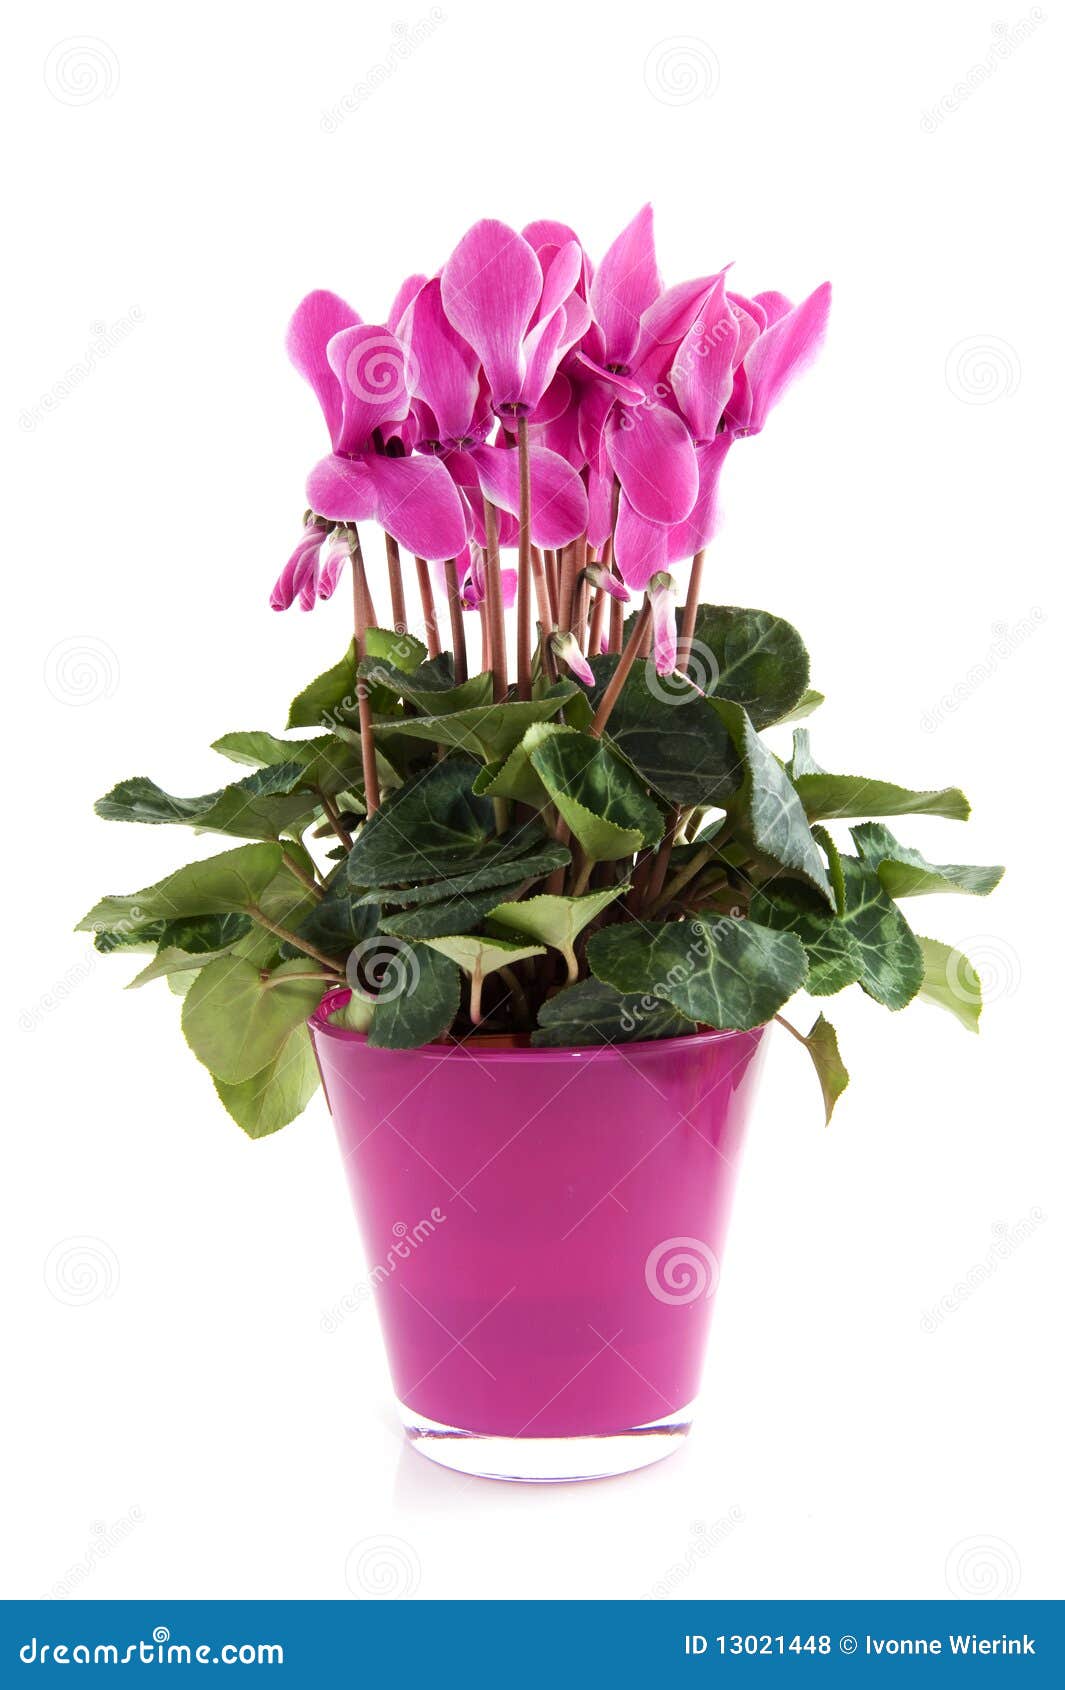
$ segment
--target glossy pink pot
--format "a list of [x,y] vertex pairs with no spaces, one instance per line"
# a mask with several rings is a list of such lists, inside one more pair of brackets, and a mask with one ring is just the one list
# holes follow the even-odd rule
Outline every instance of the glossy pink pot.
[[412,1441],[430,1458],[463,1471],[494,1477],[555,1480],[604,1476],[648,1464],[675,1449],[688,1430],[698,1389],[742,1139],[759,1063],[762,1032],[699,1033],[686,1038],[573,1050],[535,1049],[480,1040],[400,1052],[370,1048],[362,1035],[332,1026],[325,1017],[347,994],[327,996],[309,1026],[354,1201],[384,1334],[401,1418]]

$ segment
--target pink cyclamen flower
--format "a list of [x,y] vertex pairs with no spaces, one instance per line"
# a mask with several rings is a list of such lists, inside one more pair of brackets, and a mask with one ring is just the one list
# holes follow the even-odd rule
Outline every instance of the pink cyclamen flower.
[[[463,609],[471,611],[478,610],[487,598],[487,579],[483,549],[477,544],[472,542],[456,560],[456,572],[459,585],[459,594]],[[512,608],[516,600],[517,586],[517,572],[513,569],[501,569],[500,574],[501,597],[504,610]]]
[[386,326],[342,322],[356,315],[333,295],[311,294],[296,311],[289,333],[290,356],[317,393],[330,433],[334,450],[311,470],[307,485],[308,502],[318,515],[340,522],[374,519],[413,553],[433,561],[456,555],[465,543],[466,525],[459,497],[443,466],[432,459],[386,455],[377,448],[387,432],[407,418],[410,406],[406,357],[400,341]]
[[551,648],[557,660],[565,664],[572,674],[585,685],[590,686],[594,685],[595,677],[573,633],[557,631],[551,635]]
[[608,595],[623,603],[629,602],[630,594],[621,580],[598,564],[592,564],[587,566],[583,572],[584,576],[593,588],[604,590]]
[[655,668],[658,675],[671,675],[677,667],[677,638],[676,615],[677,584],[671,575],[663,571],[653,575],[648,585],[648,596],[651,608],[653,631]]
[[271,608],[278,611],[288,609],[298,598],[303,609],[308,610],[313,607],[319,588],[319,560],[321,549],[328,536],[326,529],[312,523],[306,526],[299,542],[274,585],[270,598]]
[[484,369],[497,414],[509,420],[528,416],[544,397],[566,352],[584,335],[592,319],[588,305],[576,288],[583,275],[584,257],[578,242],[572,240],[555,249],[545,271],[534,247],[518,232],[497,220],[483,220],[472,227],[448,259],[441,274],[441,300],[448,319],[476,353]]

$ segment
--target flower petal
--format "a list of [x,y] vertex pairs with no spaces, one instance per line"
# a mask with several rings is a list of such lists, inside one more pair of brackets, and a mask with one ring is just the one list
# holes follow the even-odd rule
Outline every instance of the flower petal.
[[726,297],[723,277],[719,277],[699,314],[681,342],[670,368],[670,384],[695,440],[712,440],[716,435],[723,411],[732,391],[740,329]]
[[485,369],[496,406],[519,401],[524,373],[521,347],[542,293],[543,275],[533,248],[515,230],[496,220],[484,220],[474,225],[449,257],[440,277],[443,307],[452,324],[474,349]]
[[415,274],[408,277],[402,282],[387,316],[386,325],[393,333],[398,333],[398,326],[412,302],[427,283],[428,278],[420,274]]
[[609,247],[593,279],[589,296],[594,316],[604,335],[607,355],[605,363],[630,363],[638,340],[642,314],[663,289],[655,255],[652,207],[646,204]]
[[374,490],[377,519],[389,534],[414,554],[431,562],[456,556],[466,542],[466,522],[458,492],[444,464],[435,457],[399,458],[368,456],[362,463]]
[[645,311],[641,320],[639,337],[632,361],[644,383],[653,384],[670,365],[672,354],[700,314],[706,300],[719,278],[714,276],[705,276],[679,284],[664,291]]
[[[820,349],[826,331],[831,299],[831,285],[825,282],[800,304],[772,322],[750,349],[744,364],[752,396],[752,406],[746,432],[757,433],[763,426],[769,411],[794,379],[813,359]],[[770,296],[761,296],[760,303]]]
[[326,531],[314,524],[308,524],[275,584],[270,597],[271,608],[278,611],[290,608],[306,579],[308,569],[316,570],[318,555],[326,537]]
[[698,469],[691,437],[683,419],[663,406],[649,403],[634,407],[616,407],[609,420],[606,442],[610,462],[631,504],[639,513],[653,522],[672,523],[681,521],[690,512],[698,490]]
[[317,290],[307,295],[296,309],[287,330],[286,345],[290,360],[312,387],[323,411],[333,444],[337,444],[342,414],[342,393],[327,358],[327,347],[331,338],[341,330],[361,324],[361,318],[343,299],[328,290]]
[[[540,445],[532,444],[530,448],[531,528],[533,542],[539,546],[557,547],[566,544],[584,533],[588,518],[587,499],[583,483],[577,471],[559,455]],[[464,454],[475,464],[481,488],[487,498],[501,510],[516,516],[520,513],[520,474],[519,455],[517,450],[493,446],[480,446]]]
[[648,521],[635,510],[626,497],[622,494],[615,531],[615,564],[622,578],[632,588],[638,591],[645,588],[652,575],[666,567],[669,530],[664,525]]
[[411,389],[415,396],[430,406],[436,420],[440,439],[465,437],[471,433],[478,397],[480,369],[477,355],[456,330],[444,312],[439,277],[427,282],[409,306],[399,329],[399,337],[409,348],[409,370]]
[[692,510],[684,521],[670,529],[667,552],[668,562],[673,563],[692,556],[713,538],[717,521],[717,492],[721,471],[734,439],[732,433],[722,432],[712,441],[695,447],[699,470],[699,489]]
[[306,484],[306,494],[309,505],[317,513],[332,520],[359,521],[373,517],[376,502],[372,483],[366,472],[364,460],[332,454],[319,462],[311,471]]
[[565,664],[572,674],[585,685],[592,687],[595,683],[595,676],[586,659],[574,634],[570,631],[557,631],[551,635],[551,648],[557,660]]
[[374,430],[388,423],[402,421],[408,414],[410,399],[407,383],[406,355],[402,345],[393,333],[383,325],[362,325],[346,329],[333,336],[327,347],[327,357],[343,394],[343,417],[336,451],[343,453],[358,453],[370,446]]
[[672,675],[677,665],[676,581],[667,572],[657,572],[651,579],[648,590],[652,616],[654,661],[657,675]]

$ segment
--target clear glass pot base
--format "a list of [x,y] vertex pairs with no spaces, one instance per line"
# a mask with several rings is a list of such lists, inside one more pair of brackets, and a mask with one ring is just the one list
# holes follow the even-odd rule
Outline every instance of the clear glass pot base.
[[441,1466],[472,1476],[517,1482],[560,1483],[611,1477],[634,1471],[666,1458],[683,1444],[691,1425],[694,1405],[689,1405],[660,1420],[609,1435],[562,1437],[503,1437],[476,1433],[429,1420],[397,1400],[397,1409],[409,1441],[422,1455]]

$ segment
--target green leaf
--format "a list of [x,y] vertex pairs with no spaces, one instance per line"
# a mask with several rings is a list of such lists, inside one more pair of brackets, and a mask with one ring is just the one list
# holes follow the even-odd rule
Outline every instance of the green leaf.
[[[571,862],[571,853],[567,847],[545,839],[540,832],[530,840],[530,827],[522,826],[499,841],[499,849],[485,851],[464,873],[414,887],[375,888],[363,895],[363,902],[410,907],[436,904],[458,897],[468,897],[484,889],[510,887],[512,882],[534,881]],[[502,897],[503,893],[497,890],[496,897]]]
[[185,916],[166,922],[160,935],[160,946],[175,947],[190,953],[206,953],[229,948],[252,930],[252,922],[248,916],[236,912],[211,915]]
[[493,798],[508,798],[526,804],[540,811],[549,800],[544,786],[532,764],[529,751],[523,740],[504,761],[485,765],[478,774],[473,789],[475,795]]
[[820,1013],[809,1034],[804,1036],[788,1023],[783,1023],[791,1034],[805,1047],[813,1062],[821,1088],[825,1109],[825,1125],[829,1125],[836,1102],[849,1083],[849,1075],[841,1059],[835,1029]]
[[967,1030],[977,1033],[982,1006],[981,982],[973,964],[962,952],[936,940],[918,936],[917,940],[923,959],[924,975],[919,994],[921,998],[951,1012]]
[[653,845],[663,836],[663,815],[630,768],[598,739],[571,729],[553,725],[530,730],[523,742],[536,771],[568,827],[592,861],[611,861],[634,855],[641,847]]
[[161,881],[132,894],[105,896],[78,924],[78,930],[109,929],[127,921],[140,922],[181,916],[246,911],[253,907],[282,866],[282,848],[277,843],[257,843],[244,846],[178,869]]
[[587,949],[589,965],[598,978],[626,994],[662,996],[693,1021],[721,1029],[749,1029],[767,1022],[805,981],[807,966],[803,947],[793,934],[774,932],[750,922],[722,916],[649,925],[625,923],[604,928],[590,938]]
[[357,721],[358,707],[353,641],[341,661],[319,676],[298,694],[290,706],[287,724],[287,728],[328,726],[334,727],[338,721],[347,722]]
[[405,735],[456,748],[491,764],[506,760],[532,724],[545,721],[558,714],[561,701],[573,696],[577,690],[574,685],[567,685],[566,689],[539,700],[493,703],[440,715],[404,718],[401,724],[384,722]]
[[816,894],[798,884],[785,887],[778,885],[756,892],[751,899],[748,912],[750,921],[779,932],[792,932],[798,937],[806,953],[810,969],[803,988],[812,996],[830,995],[859,980],[863,970],[863,958],[857,943],[843,921],[830,914]]
[[491,704],[493,695],[493,678],[490,672],[474,675],[461,685],[455,682],[453,660],[450,653],[443,653],[409,673],[400,667],[372,657],[365,658],[360,665],[360,676],[375,685],[384,687],[413,704],[426,714],[434,716],[483,707]]
[[844,855],[841,859],[847,905],[841,920],[857,948],[861,961],[859,983],[870,996],[893,1011],[905,1007],[918,992],[923,976],[923,965],[919,943],[898,907],[883,889],[874,869],[859,859]]
[[809,678],[809,657],[800,636],[791,624],[765,611],[700,604],[696,616],[690,673],[707,694],[742,706],[758,730],[793,712],[805,695]]
[[743,769],[743,783],[725,805],[737,837],[746,841],[757,857],[805,881],[822,895],[831,908],[836,903],[833,889],[798,795],[782,766],[763,744],[743,710],[733,703],[717,702],[716,707],[727,725]]
[[303,773],[303,765],[296,760],[260,770],[220,790],[197,797],[181,798],[169,794],[144,776],[121,782],[94,805],[96,813],[104,819],[157,824],[176,823],[193,826],[199,830],[232,834],[247,838],[275,839],[288,828],[314,813],[314,801],[304,792],[293,792]]
[[287,740],[263,730],[229,732],[212,743],[212,749],[240,764],[256,767],[264,767],[295,760],[304,765],[313,760],[317,752],[330,743],[330,736],[324,735],[301,741]]
[[372,661],[379,661],[407,673],[414,673],[423,664],[428,654],[426,646],[407,631],[402,632],[384,628],[368,627],[365,634],[364,645],[365,657]]
[[369,1029],[373,1016],[373,1002],[353,989],[347,1001],[330,1012],[327,1018],[330,1024],[349,1030],[365,1034]]
[[530,1038],[534,1046],[566,1048],[617,1044],[681,1036],[696,1030],[695,1024],[666,1001],[654,996],[626,995],[597,979],[588,978],[571,985],[543,1004],[539,1013],[539,1025]]
[[[120,948],[135,953],[151,952],[155,950],[164,933],[165,923],[160,920],[140,922],[123,918],[120,925],[114,929],[99,928],[95,930],[93,942],[95,949],[102,954],[108,954]],[[78,925],[82,928],[93,925],[87,919]]]
[[414,941],[471,932],[508,893],[517,894],[521,889],[522,881],[502,889],[497,886],[468,895],[462,893],[416,908],[403,909],[378,921],[379,931],[400,936]]
[[284,962],[264,982],[252,964],[226,955],[204,967],[184,1001],[181,1027],[193,1052],[217,1078],[233,1085],[252,1078],[278,1057],[290,1032],[304,1022],[322,997],[322,981],[307,977],[311,966],[305,961]]
[[471,935],[451,935],[428,939],[425,944],[442,955],[448,957],[466,973],[476,979],[526,958],[546,954],[543,945],[528,946],[487,936]]
[[794,784],[810,820],[852,818],[906,814],[933,814],[951,819],[966,820],[970,812],[969,802],[957,787],[935,791],[912,791],[887,782],[872,780],[857,776],[811,773],[798,776]]
[[[669,804],[685,808],[723,803],[738,787],[742,772],[728,731],[711,700],[691,691],[672,699],[649,685],[648,668],[653,676],[653,665],[635,664],[612,711],[604,737],[615,746],[658,796]],[[596,680],[591,700],[597,706],[618,662],[617,655],[594,657],[590,662]]]
[[787,766],[787,771],[792,781],[803,775],[825,773],[813,757],[810,748],[810,737],[808,729],[795,729],[793,735],[793,754]]
[[577,896],[560,896],[545,894],[518,901],[499,903],[490,913],[491,920],[496,924],[559,950],[566,960],[571,983],[577,979],[578,965],[574,950],[576,939],[584,929],[604,908],[629,889],[627,883]]
[[416,1048],[441,1037],[451,1025],[458,1011],[461,996],[460,973],[454,962],[425,945],[418,943],[402,947],[407,956],[397,953],[392,968],[395,972],[384,983],[374,1006],[367,1042],[373,1047],[401,1049]]
[[778,718],[777,725],[789,724],[795,721],[803,719],[815,712],[824,702],[824,695],[813,689],[807,689],[793,708],[784,715]]
[[138,988],[156,979],[196,971],[221,957],[229,956],[227,948],[212,952],[191,953],[172,946],[160,947],[155,958],[130,981],[126,989]]
[[437,764],[402,787],[363,827],[347,860],[347,883],[370,888],[399,880],[422,881],[459,872],[485,854],[486,848],[495,837],[493,808],[490,802],[472,794],[477,765],[470,760],[455,756]]
[[846,897],[840,852],[833,838],[823,826],[815,825],[810,828],[812,836],[827,858],[829,878],[833,889],[837,914],[842,915],[845,909]]
[[935,893],[966,893],[985,896],[995,889],[1005,872],[1003,866],[932,865],[917,851],[901,845],[883,824],[870,822],[849,830],[861,858],[877,871],[882,887],[894,898]]
[[303,1111],[318,1087],[320,1075],[306,1028],[302,1025],[293,1027],[270,1062],[258,1074],[233,1085],[213,1076],[218,1096],[230,1115],[250,1138],[262,1138],[284,1127]]

